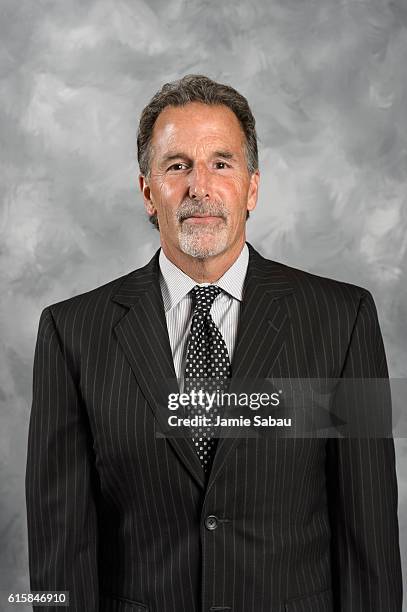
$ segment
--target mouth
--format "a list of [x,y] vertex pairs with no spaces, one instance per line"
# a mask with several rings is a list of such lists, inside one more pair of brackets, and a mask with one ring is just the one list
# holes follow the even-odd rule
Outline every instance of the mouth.
[[222,218],[221,216],[208,215],[196,214],[197,215],[190,216],[185,218],[183,222],[187,222],[193,224],[209,224],[217,222],[223,219]]

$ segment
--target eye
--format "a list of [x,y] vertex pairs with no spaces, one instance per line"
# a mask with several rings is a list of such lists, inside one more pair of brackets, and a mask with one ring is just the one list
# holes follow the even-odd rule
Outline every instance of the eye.
[[177,162],[179,163],[172,164],[168,169],[168,171],[178,171],[183,170],[187,168],[187,166],[185,163]]
[[226,162],[222,161],[218,161],[214,163],[217,169],[225,169],[230,167]]

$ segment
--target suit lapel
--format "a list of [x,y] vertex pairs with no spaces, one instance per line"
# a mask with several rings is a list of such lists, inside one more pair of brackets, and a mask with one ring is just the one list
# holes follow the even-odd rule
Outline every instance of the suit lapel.
[[[168,334],[159,280],[158,250],[149,263],[143,268],[136,270],[128,275],[112,299],[116,302],[129,308],[128,313],[114,326],[114,331],[140,387],[159,424],[159,430],[168,432],[168,393],[179,393]],[[187,435],[187,429],[182,429],[183,437],[172,438],[168,437],[168,441],[199,485],[204,487],[204,473],[192,441]]]
[[286,304],[285,297],[295,291],[282,266],[264,258],[249,244],[249,263],[243,293],[237,340],[232,363],[232,370],[233,378],[257,378],[266,377],[270,372],[284,344],[286,327],[289,320]]
[[[286,297],[293,293],[294,289],[286,271],[284,267],[270,260],[263,258],[249,243],[249,262],[244,287],[237,338],[232,363],[232,376],[229,392],[241,391],[241,382],[245,380],[261,379],[270,377],[276,362],[281,351],[284,347],[290,322],[286,301]],[[208,483],[208,490],[219,475],[229,456],[243,438],[231,437],[227,435],[226,428],[222,428]]]

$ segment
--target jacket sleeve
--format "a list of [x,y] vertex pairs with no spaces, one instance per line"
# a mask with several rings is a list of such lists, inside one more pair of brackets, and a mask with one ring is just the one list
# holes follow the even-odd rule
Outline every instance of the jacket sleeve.
[[[41,314],[35,351],[33,373],[33,394],[28,436],[28,445],[25,484],[26,497],[30,580],[31,591],[69,591],[70,604],[69,610],[81,612],[95,612],[99,609],[98,596],[97,549],[97,522],[95,498],[97,487],[97,473],[94,466],[92,440],[86,414],[72,376],[68,368],[59,336],[49,306]],[[61,610],[61,607],[51,606],[46,610]],[[44,609],[34,605],[34,611]]]
[[[335,612],[348,612],[352,610],[362,612],[402,612],[402,584],[397,511],[398,499],[394,443],[390,430],[389,437],[356,437],[332,438],[327,441],[327,486],[332,535],[331,546],[332,572]],[[385,385],[388,378],[386,359],[374,301],[370,293],[366,291],[361,299],[342,373],[343,378],[385,379]],[[383,408],[391,413],[391,402]]]

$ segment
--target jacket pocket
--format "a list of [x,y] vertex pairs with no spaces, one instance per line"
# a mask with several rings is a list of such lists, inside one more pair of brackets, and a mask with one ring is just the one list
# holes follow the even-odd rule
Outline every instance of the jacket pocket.
[[100,612],[148,612],[149,609],[147,605],[140,602],[113,594],[109,593],[101,593],[100,598]]
[[290,599],[285,602],[285,612],[333,612],[333,594],[331,588],[323,591]]

